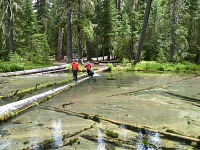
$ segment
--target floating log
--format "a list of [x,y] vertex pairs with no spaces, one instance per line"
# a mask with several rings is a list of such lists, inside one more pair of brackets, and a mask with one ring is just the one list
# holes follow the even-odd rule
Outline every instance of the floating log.
[[[69,89],[78,84],[85,81],[86,80],[90,78],[87,74],[84,74],[79,76],[79,78],[81,78],[81,80],[78,80],[77,83],[71,83],[61,87],[51,90],[48,91],[31,97],[15,102],[5,105],[0,107],[0,122],[3,121],[4,121],[10,118],[27,109],[30,107],[34,106],[43,101],[49,99],[49,98],[54,96],[63,91]],[[94,72],[97,73],[102,72],[108,70],[108,67],[104,68],[103,68],[96,71]]]

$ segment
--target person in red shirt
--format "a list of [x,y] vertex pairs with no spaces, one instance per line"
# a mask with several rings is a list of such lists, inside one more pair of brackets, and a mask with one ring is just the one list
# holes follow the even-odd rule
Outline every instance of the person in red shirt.
[[79,65],[77,61],[75,59],[72,63],[72,69],[73,77],[73,81],[77,82],[78,77],[77,79],[77,77],[79,69]]
[[89,61],[86,63],[84,70],[86,67],[88,75],[89,76],[93,76],[94,73],[91,69],[91,65]]

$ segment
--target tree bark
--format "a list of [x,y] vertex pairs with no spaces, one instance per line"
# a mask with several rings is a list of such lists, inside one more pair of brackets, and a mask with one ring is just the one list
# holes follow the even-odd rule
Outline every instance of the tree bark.
[[142,47],[145,36],[147,26],[148,22],[148,18],[149,18],[150,11],[152,0],[148,0],[147,3],[145,14],[144,19],[143,25],[142,29],[139,43],[137,52],[135,62],[135,64],[139,62],[140,62],[141,53],[142,51]]
[[12,17],[11,4],[10,0],[7,0],[7,7],[8,21],[8,36],[9,40],[10,52],[14,54],[14,50],[13,37],[13,26]]
[[67,7],[67,33],[68,47],[68,55],[67,53],[68,59],[68,63],[71,63],[73,58],[72,53],[72,36],[71,21],[71,4],[72,3],[68,2]]
[[80,23],[80,15],[81,11],[80,13],[81,9],[81,2],[82,1],[78,0],[78,22],[79,22],[77,27],[78,33],[78,62],[81,63],[82,63],[81,58],[82,60],[82,53],[81,42],[81,38]]
[[91,44],[88,40],[86,43],[87,57],[88,62],[90,59],[91,61],[91,56],[92,58],[91,53]]
[[56,60],[59,61],[62,59],[62,52],[63,38],[63,28],[61,27],[59,27],[58,36],[58,42],[56,54]]
[[131,0],[130,3],[130,16],[131,30],[131,35],[130,48],[130,60],[133,60],[134,58],[134,53],[133,55],[134,48],[133,35],[133,1]]
[[173,62],[174,61],[174,57],[173,59],[174,56],[175,50],[175,29],[174,28],[175,24],[176,10],[176,0],[171,0],[173,1],[172,8],[171,24],[170,35],[170,56],[169,61]]

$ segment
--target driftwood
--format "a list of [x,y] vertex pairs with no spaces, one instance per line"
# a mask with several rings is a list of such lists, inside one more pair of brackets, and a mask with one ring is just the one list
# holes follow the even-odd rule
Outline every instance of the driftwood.
[[[10,118],[27,109],[38,104],[39,103],[50,98],[51,97],[65,90],[69,89],[78,84],[85,81],[86,80],[90,78],[90,77],[87,76],[87,74],[82,74],[84,75],[80,75],[79,78],[82,78],[76,82],[78,83],[71,83],[55,89],[51,90],[48,91],[31,97],[15,102],[8,104],[5,105],[0,107],[0,122],[3,121],[4,121]],[[108,67],[104,68],[103,68],[96,71],[94,72],[97,73],[102,72],[108,70]]]
[[179,80],[172,82],[167,83],[159,85],[157,85],[153,86],[140,89],[128,92],[116,94],[108,96],[109,97],[111,97],[121,95],[126,95],[135,93],[146,90],[150,90],[156,88],[161,87],[172,84],[178,82],[186,80],[197,77],[198,76],[192,76],[194,77],[190,77]]
[[[135,125],[122,122],[120,122],[113,120],[105,118],[98,116],[100,120],[102,120],[118,125],[124,125],[126,126],[128,130],[135,131],[141,130],[145,131],[143,130],[154,132],[156,132],[165,136],[170,137],[181,139],[187,141],[200,143],[200,139],[195,138],[179,134],[156,130],[146,126],[140,125]],[[84,113],[71,110],[63,110],[59,108],[48,106],[44,106],[45,109],[47,109],[59,112],[66,113],[71,115],[75,115],[81,117],[85,117],[86,115],[88,120],[89,119],[93,120],[93,117],[95,117],[95,115],[88,114]]]
[[54,71],[63,70],[63,69],[70,70],[65,67],[70,65],[68,64],[65,65],[55,66],[43,68],[35,69],[26,70],[13,72],[0,73],[0,77],[7,77],[12,76],[23,75],[32,74],[44,72]]

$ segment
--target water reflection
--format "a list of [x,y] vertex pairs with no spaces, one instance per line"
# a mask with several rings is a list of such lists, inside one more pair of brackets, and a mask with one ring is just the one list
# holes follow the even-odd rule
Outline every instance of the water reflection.
[[98,141],[97,142],[99,143],[97,149],[98,150],[106,150],[105,147],[105,143],[102,137],[102,125],[100,122],[98,129]]
[[53,121],[52,124],[52,128],[54,129],[53,132],[53,137],[55,144],[55,146],[59,146],[62,145],[63,141],[62,140],[62,126],[60,118],[58,121]]
[[139,150],[162,150],[160,142],[160,137],[159,133],[154,132],[146,131],[146,134],[142,134],[141,130],[138,134],[138,139],[136,145],[136,149]]

